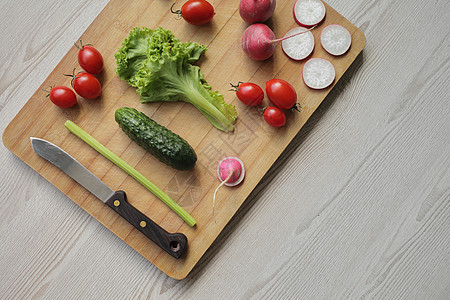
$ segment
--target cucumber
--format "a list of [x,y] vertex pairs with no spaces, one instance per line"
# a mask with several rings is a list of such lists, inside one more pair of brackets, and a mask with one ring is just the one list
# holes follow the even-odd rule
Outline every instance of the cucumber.
[[189,145],[187,141],[165,127],[159,124],[144,114],[133,108],[123,107],[116,110],[115,115],[115,119],[119,126],[128,137],[157,158],[162,162],[173,168],[180,170],[188,170],[194,168],[195,164],[197,160],[197,156],[193,148]]

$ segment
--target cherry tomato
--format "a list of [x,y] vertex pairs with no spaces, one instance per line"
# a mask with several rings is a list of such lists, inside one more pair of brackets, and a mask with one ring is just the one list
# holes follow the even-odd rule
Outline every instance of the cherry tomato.
[[280,79],[273,79],[266,82],[266,92],[269,99],[275,106],[281,109],[286,110],[292,109],[297,107],[297,94],[293,86],[284,80]]
[[286,123],[286,116],[284,112],[280,109],[276,107],[272,106],[268,107],[264,110],[264,118],[265,120],[270,126],[275,127],[281,127],[285,125]]
[[82,97],[88,99],[93,99],[99,97],[101,94],[101,85],[97,78],[91,74],[85,72],[81,72],[75,75],[67,75],[69,76],[73,76],[72,85],[76,93]]
[[77,101],[75,93],[69,88],[64,86],[54,86],[56,87],[52,87],[48,95],[47,95],[53,103],[59,107],[64,108],[68,108],[73,106],[77,104]]
[[90,45],[82,45],[80,40],[80,45],[78,53],[78,61],[81,67],[87,72],[93,74],[99,74],[103,69],[104,64],[102,55],[100,53],[97,49]]
[[190,0],[185,2],[181,9],[182,10],[173,11],[171,7],[172,13],[181,14],[184,20],[193,25],[203,25],[211,21],[215,13],[212,5],[208,1],[204,0]]
[[235,89],[232,91],[236,91],[236,95],[240,101],[247,105],[252,106],[256,106],[260,104],[264,98],[264,93],[261,87],[256,84],[248,82],[245,83],[239,82],[238,85],[233,85],[231,86]]

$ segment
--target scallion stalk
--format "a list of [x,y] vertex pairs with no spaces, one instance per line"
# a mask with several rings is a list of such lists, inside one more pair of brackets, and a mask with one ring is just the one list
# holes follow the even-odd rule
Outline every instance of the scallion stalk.
[[101,154],[126,172],[149,190],[167,205],[175,212],[191,227],[195,225],[196,223],[195,219],[180,206],[176,202],[139,172],[128,164],[122,159],[108,149],[89,134],[73,122],[68,119],[64,124],[67,129],[85,142]]

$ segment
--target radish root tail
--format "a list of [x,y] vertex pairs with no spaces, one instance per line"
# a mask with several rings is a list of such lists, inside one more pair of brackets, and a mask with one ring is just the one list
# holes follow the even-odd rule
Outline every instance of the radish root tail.
[[223,181],[221,183],[215,190],[213,197],[213,206],[212,213],[214,217],[215,208],[216,196],[216,195],[218,191],[224,184],[228,182],[228,181],[231,177],[233,174],[233,170],[231,170],[231,171],[227,178]]
[[317,25],[314,26],[304,31],[296,33],[292,35],[277,39],[269,41],[271,42],[269,43],[274,43],[282,41],[286,39],[288,39],[298,35],[306,33],[314,29]]

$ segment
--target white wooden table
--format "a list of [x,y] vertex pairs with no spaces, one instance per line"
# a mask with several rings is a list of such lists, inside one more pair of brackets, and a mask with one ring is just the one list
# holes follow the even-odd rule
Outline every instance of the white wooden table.
[[[365,32],[367,43],[365,49],[337,86],[308,122],[185,281],[170,279],[129,247],[1,145],[0,150],[0,299],[121,299],[128,298],[239,299],[284,298],[307,299],[365,298],[386,299],[450,299],[450,26],[450,2],[446,0],[427,1],[415,0],[329,0],[330,5]],[[104,0],[52,1],[3,0],[0,4],[0,132],[4,131],[7,125],[108,2]]]

